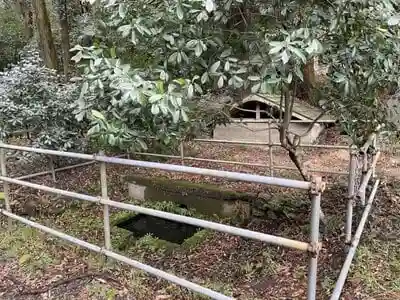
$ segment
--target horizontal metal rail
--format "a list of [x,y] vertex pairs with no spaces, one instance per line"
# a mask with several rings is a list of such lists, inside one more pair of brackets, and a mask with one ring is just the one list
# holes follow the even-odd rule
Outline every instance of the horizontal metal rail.
[[96,160],[108,163],[112,163],[128,165],[139,167],[158,169],[168,171],[182,172],[206,176],[220,177],[232,180],[252,182],[255,183],[260,183],[268,185],[308,190],[311,186],[310,182],[282,178],[274,177],[270,177],[237,172],[223,171],[208,169],[175,165],[141,161],[132,160],[107,157],[97,157]]
[[240,228],[194,218],[165,212],[125,203],[113,201],[106,199],[101,199],[99,203],[105,204],[122,209],[133,211],[139,213],[153,216],[196,226],[230,234],[260,241],[289,248],[296,249],[303,251],[311,251],[311,246],[307,243],[271,235]]
[[123,203],[83,194],[67,191],[46,186],[23,181],[7,177],[0,176],[0,180],[6,182],[52,193],[82,200],[104,204],[114,207],[128,210],[152,216],[170,220],[188,224],[200,227],[219,231],[246,238],[254,239],[272,244],[305,251],[309,251],[311,248],[309,244],[304,242],[289,239],[252,231],[240,228],[194,218],[147,208],[130,204]]
[[[76,168],[87,166],[97,163],[94,161],[90,161],[84,163],[76,164],[64,167],[54,169],[55,172],[64,171]],[[22,180],[25,179],[30,179],[36,177],[47,175],[52,173],[54,171],[52,170],[46,170],[48,171],[44,171],[30,174],[17,177],[15,178],[18,179]]]
[[[241,140],[224,140],[212,139],[200,138],[196,138],[188,141],[207,143],[233,144],[242,145],[265,146],[277,147],[281,147],[283,146],[279,143],[267,142],[253,142]],[[296,147],[303,148],[309,148],[332,149],[348,149],[352,146],[350,145],[336,145],[314,144],[301,144],[301,143]],[[156,140],[156,138],[154,137],[145,137],[148,139],[152,140]],[[265,129],[268,130],[268,128]]]
[[[250,123],[259,123],[263,124],[265,123],[278,124],[283,122],[281,120],[267,119],[232,119],[231,118],[230,123],[243,123],[241,124]],[[304,120],[290,120],[290,123],[304,123],[309,124],[313,123],[318,124],[324,123],[322,124],[331,123],[335,123],[338,121],[330,120]]]
[[249,163],[233,161],[229,161],[213,159],[200,158],[192,157],[185,157],[182,159],[187,160],[198,161],[211,162],[223,164],[232,164],[237,165],[250,166],[263,167],[267,168],[270,166],[266,164],[253,163]]
[[368,217],[379,185],[379,180],[376,180],[374,186],[370,195],[366,206],[362,215],[362,217],[355,233],[354,238],[350,247],[344,263],[337,281],[333,292],[329,300],[338,300],[340,296],[348,274],[349,270],[357,248]]
[[117,260],[123,262],[148,273],[194,291],[208,296],[214,299],[221,300],[233,300],[234,298],[226,296],[222,294],[189,281],[150,266],[108,250],[66,234],[19,216],[0,208],[0,213],[10,218],[18,221],[52,235],[95,252],[106,255],[106,256]]
[[[96,161],[90,161],[88,162],[80,163],[67,166],[54,169],[55,170],[48,170],[40,172],[24,175],[14,178],[17,179],[21,179],[19,180],[30,179],[36,177],[42,176],[50,174],[54,172],[57,172],[64,171],[76,168],[78,168],[91,165],[96,163]],[[116,156],[117,157],[126,157],[127,155],[128,154],[125,154]]]
[[181,156],[171,155],[166,154],[162,154],[147,152],[135,152],[132,154],[138,155],[149,156],[165,158],[180,159],[181,159]]
[[97,155],[93,155],[44,149],[26,147],[4,144],[0,144],[0,148],[24,151],[52,155],[90,160],[115,164],[119,164],[137,167],[156,169],[167,171],[181,172],[200,175],[226,178],[232,180],[244,181],[291,188],[303,189],[307,190],[311,188],[311,183],[303,181],[281,178],[256,175],[244,173],[224,171],[176,165],[159,163],[155,162],[142,161]]
[[[138,152],[134,152],[134,154],[144,156],[148,156],[166,158],[176,159],[180,159],[192,161],[198,161],[211,162],[223,164],[228,164],[248,166],[261,167],[269,168],[270,166],[269,164],[252,163],[248,163],[235,161],[231,161],[212,159],[203,158],[189,157],[184,156],[184,157],[173,155],[160,154],[156,153]],[[348,175],[348,172],[344,171],[320,170],[322,169],[307,169],[308,172],[319,173],[329,174],[344,175]],[[276,169],[287,170],[297,170],[297,168],[295,167],[276,165],[271,166]]]
[[23,186],[51,193],[68,197],[82,200],[92,202],[99,202],[101,198],[97,197],[88,195],[59,189],[47,186],[24,181],[18,179],[2,176],[0,176],[1,181],[9,183]]
[[[232,144],[243,145],[265,146],[280,147],[281,147],[281,143],[271,143],[271,144],[267,142],[252,142],[237,140],[227,140],[207,139],[194,139],[193,141],[197,142],[208,143]],[[299,144],[298,147],[301,148],[312,148],[333,149],[343,149],[347,150],[351,147],[350,146],[342,145],[328,145],[308,144]]]
[[20,151],[37,153],[41,154],[45,154],[57,156],[74,158],[86,160],[94,160],[95,156],[96,155],[90,154],[86,154],[71,152],[60,151],[54,150],[45,149],[37,148],[22,146],[12,145],[8,144],[0,143],[0,148]]

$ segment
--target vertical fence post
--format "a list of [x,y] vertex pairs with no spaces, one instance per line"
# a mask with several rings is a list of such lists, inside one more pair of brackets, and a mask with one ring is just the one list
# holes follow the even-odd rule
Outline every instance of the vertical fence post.
[[[368,158],[367,149],[362,155],[363,162],[362,167],[362,174],[361,183],[367,174],[368,170]],[[359,194],[360,198],[361,205],[364,206],[365,206],[366,192],[366,188],[363,188],[363,190],[361,190]]]
[[180,151],[181,161],[181,165],[185,165],[184,160],[184,146],[183,141],[181,141],[180,146]]
[[[105,204],[104,203],[103,212],[104,236],[105,244],[105,249],[110,250],[111,250],[111,244],[110,229],[109,210],[109,206]],[[101,193],[101,197],[108,200],[107,182],[106,167],[106,163],[101,161],[100,166],[100,171]],[[103,150],[98,153],[102,156],[104,155],[104,154]]]
[[[5,177],[7,176],[6,163],[6,157],[5,150],[4,148],[0,148],[0,156],[1,174],[4,178]],[[9,197],[9,183],[4,181],[3,184],[3,188],[4,198],[6,209],[9,212],[11,212],[10,200]],[[8,229],[11,230],[12,224],[12,219],[10,218],[8,218]]]
[[51,154],[49,157],[49,164],[52,176],[53,181],[56,182],[56,174],[54,164],[53,156]]
[[269,152],[269,162],[270,176],[272,177],[274,173],[273,168],[273,163],[272,142],[272,138],[271,133],[272,135],[272,129],[271,127],[272,123],[270,119],[268,122],[268,134]]
[[321,194],[324,188],[324,184],[321,177],[313,176],[311,192],[311,220],[310,241],[311,247],[315,250],[310,253],[308,273],[308,279],[307,300],[316,300],[317,278],[318,254],[320,246],[319,241],[319,231],[320,213],[321,209],[320,208]]
[[[375,158],[375,156],[378,151],[377,138],[378,140],[378,134],[376,134],[373,140],[372,145],[374,149],[374,152],[375,154],[373,158]],[[376,178],[376,166],[378,164],[374,164],[376,165],[372,167],[373,168],[372,171],[372,178]]]
[[348,179],[348,194],[346,214],[345,237],[345,243],[351,243],[352,231],[353,206],[354,202],[355,182],[356,177],[357,159],[358,161],[357,154],[357,150],[355,146],[354,146],[350,148],[349,176]]

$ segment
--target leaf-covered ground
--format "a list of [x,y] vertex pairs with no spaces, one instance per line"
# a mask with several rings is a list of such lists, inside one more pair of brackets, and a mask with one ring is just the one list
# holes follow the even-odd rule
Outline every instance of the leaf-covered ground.
[[[0,234],[0,299],[204,299],[185,290],[122,264],[106,261],[96,254],[71,245],[56,238],[16,223],[13,233],[5,231],[6,221],[1,217],[2,227]],[[147,237],[131,242],[119,251],[131,257],[240,299],[306,299],[307,256],[299,252],[221,233],[202,231],[191,242],[179,247],[170,247],[156,239]],[[380,189],[370,218],[343,294],[343,299],[400,299],[400,184],[388,177],[384,181]],[[285,189],[267,188],[253,184],[233,182],[212,178],[137,169],[119,166],[109,166],[107,170],[110,199],[126,201],[127,187],[122,176],[132,174],[143,174],[195,181],[218,182],[221,186],[240,191],[265,192],[276,207],[267,219],[236,223],[240,218],[220,220],[258,231],[307,241],[308,237],[309,203],[306,194]],[[14,211],[41,223],[98,245],[103,245],[102,207],[51,195],[21,187],[12,186],[12,203]],[[323,248],[320,255],[318,291],[318,299],[326,299],[332,289],[344,258],[344,251],[342,247],[346,192],[340,179],[326,178],[333,182],[324,194],[322,204],[328,220],[323,237]],[[64,189],[99,195],[100,191],[98,165],[66,171],[58,174],[56,183],[48,176],[39,177],[30,181]],[[249,161],[265,161],[268,152],[261,148],[203,146],[200,153],[193,147],[198,156]],[[345,168],[347,157],[333,150],[334,155],[322,152],[319,161],[323,167]],[[192,165],[239,171],[269,173],[261,169],[196,162]],[[382,172],[396,167],[397,158],[384,156],[382,160]],[[121,237],[113,227],[113,246],[120,245]],[[112,218],[120,213],[112,210]]]

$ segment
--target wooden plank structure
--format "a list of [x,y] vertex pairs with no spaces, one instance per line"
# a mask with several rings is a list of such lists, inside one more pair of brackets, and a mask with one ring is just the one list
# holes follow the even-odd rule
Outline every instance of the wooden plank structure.
[[[311,123],[316,119],[323,113],[322,109],[311,105],[308,103],[299,99],[296,99],[293,105],[293,116],[300,120],[307,121]],[[280,95],[260,94],[254,94],[245,98],[240,102],[233,105],[232,110],[236,107],[240,106],[246,103],[254,101],[265,104],[268,106],[273,107],[280,110]],[[319,123],[335,123],[336,121],[335,117],[328,114],[324,114],[320,119],[319,117]],[[285,107],[282,107],[283,112]]]

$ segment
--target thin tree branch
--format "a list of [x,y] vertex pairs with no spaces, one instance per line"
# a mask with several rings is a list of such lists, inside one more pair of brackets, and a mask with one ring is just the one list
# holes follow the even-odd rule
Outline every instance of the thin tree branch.
[[239,6],[239,11],[245,24],[246,28],[248,27],[248,23],[245,17],[241,8]]

